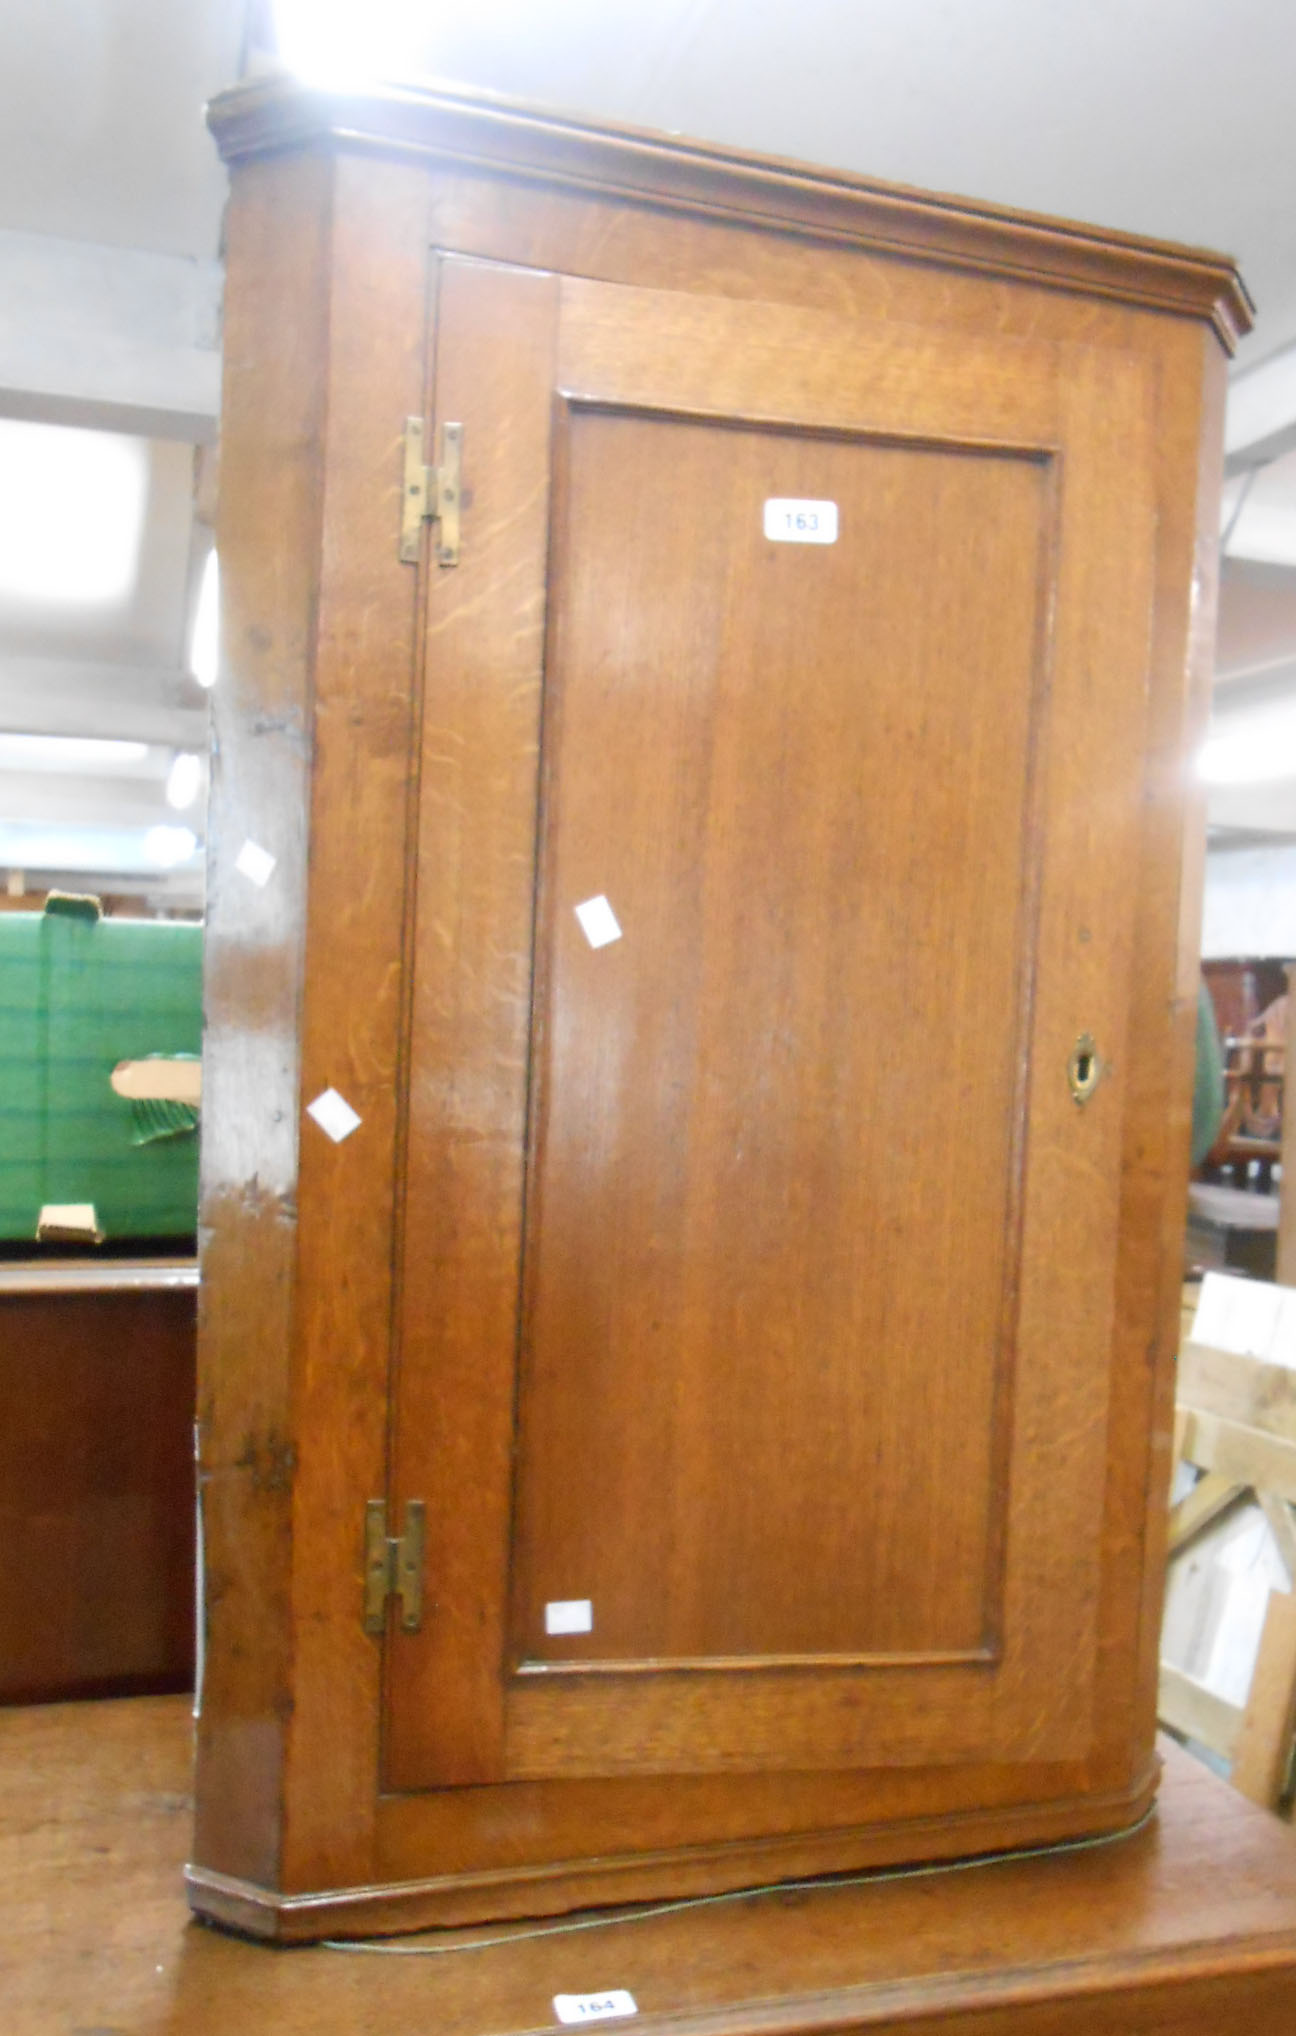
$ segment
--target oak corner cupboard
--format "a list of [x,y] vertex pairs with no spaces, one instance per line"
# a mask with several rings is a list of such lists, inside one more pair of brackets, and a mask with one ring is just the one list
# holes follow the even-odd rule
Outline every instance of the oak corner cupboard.
[[1223,259],[440,89],[327,95],[268,80],[218,100],[211,120],[232,172],[219,539],[224,583],[207,996],[200,1417],[206,1630],[191,1901],[205,1915],[278,1939],[547,1912],[1120,1831],[1153,1801],[1155,1671],[1194,1012],[1198,877],[1183,758],[1206,713],[1224,372],[1249,304]]

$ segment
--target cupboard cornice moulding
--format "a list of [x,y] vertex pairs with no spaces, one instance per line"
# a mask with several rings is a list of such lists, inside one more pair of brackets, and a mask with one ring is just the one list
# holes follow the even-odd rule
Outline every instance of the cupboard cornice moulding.
[[1027,283],[1080,291],[1147,309],[1208,320],[1229,354],[1252,327],[1255,307],[1232,259],[1215,253],[938,194],[642,129],[600,123],[441,83],[334,91],[306,87],[276,75],[219,95],[207,117],[226,163],[319,145],[408,154],[674,210],[947,267],[968,268]]

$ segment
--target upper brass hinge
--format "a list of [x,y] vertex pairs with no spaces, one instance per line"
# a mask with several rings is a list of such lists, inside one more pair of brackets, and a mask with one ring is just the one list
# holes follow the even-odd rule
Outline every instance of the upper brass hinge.
[[438,528],[435,553],[438,564],[445,567],[458,565],[460,537],[462,423],[446,422],[442,429],[442,459],[436,467],[424,463],[424,420],[413,416],[407,419],[405,434],[403,498],[399,556],[402,563],[419,563],[423,521],[436,521]]
[[425,1503],[419,1500],[407,1501],[404,1532],[398,1539],[387,1536],[386,1506],[382,1500],[370,1500],[365,1508],[365,1568],[364,1623],[366,1632],[381,1634],[386,1626],[387,1599],[398,1596],[401,1603],[401,1629],[409,1634],[420,1630],[422,1621],[425,1541]]

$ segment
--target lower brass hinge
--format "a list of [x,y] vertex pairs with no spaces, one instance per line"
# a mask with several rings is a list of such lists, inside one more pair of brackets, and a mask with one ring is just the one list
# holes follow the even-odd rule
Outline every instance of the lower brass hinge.
[[420,556],[422,524],[430,519],[439,525],[435,552],[437,563],[445,568],[459,563],[460,536],[462,423],[446,422],[442,430],[442,459],[436,467],[424,463],[424,420],[420,417],[408,417],[405,429],[403,498],[399,555],[401,562],[417,564]]
[[398,1538],[388,1537],[386,1507],[382,1500],[370,1500],[365,1508],[365,1570],[364,1623],[366,1632],[380,1634],[385,1630],[387,1600],[394,1596],[401,1600],[401,1629],[408,1634],[419,1631],[422,1623],[425,1538],[425,1503],[418,1500],[407,1501],[404,1533]]

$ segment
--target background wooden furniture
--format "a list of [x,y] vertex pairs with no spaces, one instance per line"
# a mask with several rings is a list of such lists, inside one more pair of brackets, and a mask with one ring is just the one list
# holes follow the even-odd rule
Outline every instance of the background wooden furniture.
[[297,1949],[289,1956],[186,1924],[178,1871],[188,1837],[189,1717],[182,1699],[147,1699],[107,1705],[58,1707],[0,1715],[0,1900],[9,1928],[4,1990],[5,2036],[109,2028],[140,2036],[222,2036],[243,2027],[265,2036],[383,2036],[400,2029],[469,2036],[554,2028],[553,1995],[625,1987],[640,2014],[607,2026],[682,2036],[789,2036],[825,2030],[941,2036],[1289,2036],[1296,2014],[1296,1838],[1172,1746],[1155,1824],[1095,1851],[959,1870],[931,1877],[747,1898],[630,1923],[607,1913],[592,1930],[537,1938],[506,1924],[449,1936],[450,1945],[496,1938],[491,1946],[433,1958]]
[[1262,1039],[1230,1036],[1223,1042],[1226,1103],[1221,1130],[1205,1164],[1211,1167],[1240,1166],[1244,1172],[1252,1160],[1260,1162],[1263,1179],[1267,1181],[1273,1164],[1281,1158],[1281,1128],[1285,1081],[1285,1044],[1275,1044]]
[[1282,960],[1266,957],[1205,960],[1201,966],[1211,997],[1221,1038],[1244,1035],[1266,1007],[1287,988],[1286,968]]
[[[273,1935],[515,1913],[972,1849],[1130,1823],[1151,1799],[1157,1620],[1194,1014],[1198,868],[1182,875],[1183,748],[1204,717],[1224,350],[1249,314],[1227,262],[437,91],[329,98],[273,81],[220,101],[212,119],[233,170],[219,545],[225,593],[207,993],[202,1479],[211,1577],[192,1898],[207,1913]],[[786,500],[840,511],[837,543],[774,543],[763,521]],[[623,937],[593,948],[573,908],[604,895]],[[354,1115],[337,1143],[302,1111],[333,1089]],[[435,538],[399,534],[424,495],[442,510]],[[239,867],[249,840],[277,859],[263,888]]]
[[[1293,965],[1270,960],[1204,963],[1224,1048],[1226,1107],[1221,1129],[1203,1167],[1209,1177],[1227,1169],[1234,1175],[1236,1186],[1195,1181],[1191,1190],[1186,1263],[1200,1267],[1233,1266],[1284,1284],[1296,1284],[1296,1146],[1281,1167],[1285,1190],[1272,1194],[1275,1163],[1284,1161],[1284,1141],[1296,1140],[1296,1128],[1284,1108],[1286,1045],[1279,1026],[1261,1034],[1261,1021],[1290,993]],[[1258,1178],[1253,1185],[1249,1178],[1254,1161]]]
[[[1296,1373],[1287,1367],[1200,1344],[1188,1338],[1181,1351],[1176,1405],[1175,1460],[1192,1464],[1203,1474],[1170,1514],[1169,1556],[1180,1558],[1209,1525],[1250,1493],[1257,1499],[1294,1586],[1296,1570]],[[1250,1692],[1245,1707],[1232,1704],[1169,1663],[1162,1662],[1158,1709],[1162,1722],[1198,1741],[1231,1764],[1231,1780],[1242,1793],[1272,1810],[1290,1795],[1296,1739],[1296,1594],[1272,1590]]]
[[194,1412],[197,1266],[194,1261],[52,1260],[0,1263],[0,1617],[0,1701],[13,1703],[134,1690],[175,1690],[191,1686],[194,1647]]
[[[1276,1277],[1282,1285],[1296,1286],[1296,1110],[1286,1110],[1283,1115],[1282,1134],[1282,1189],[1280,1203]],[[1289,1009],[1296,1007],[1296,964],[1289,964],[1286,973]]]

